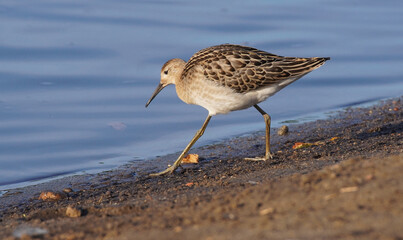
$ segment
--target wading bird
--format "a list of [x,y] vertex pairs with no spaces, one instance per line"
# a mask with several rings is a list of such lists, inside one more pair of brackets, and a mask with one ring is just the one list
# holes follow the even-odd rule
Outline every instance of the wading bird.
[[270,53],[253,48],[239,45],[224,44],[203,49],[193,55],[188,62],[177,58],[166,61],[161,70],[161,79],[159,84],[146,105],[146,108],[150,103],[163,88],[171,84],[175,84],[178,97],[186,103],[199,105],[208,110],[208,115],[202,126],[172,166],[161,172],[151,175],[156,176],[171,173],[180,166],[183,158],[196,141],[202,136],[212,116],[219,114],[225,114],[233,111],[245,109],[253,106],[263,115],[266,126],[266,152],[264,157],[249,158],[245,160],[268,160],[273,158],[270,149],[270,116],[257,105],[285,87],[308,73],[322,66],[329,58],[320,57],[304,58],[278,56]]

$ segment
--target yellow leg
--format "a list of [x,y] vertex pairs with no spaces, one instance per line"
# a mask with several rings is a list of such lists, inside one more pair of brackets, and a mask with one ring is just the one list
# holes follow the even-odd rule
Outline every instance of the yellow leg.
[[266,127],[266,153],[264,159],[263,157],[249,158],[245,158],[245,160],[256,161],[265,161],[273,158],[273,157],[270,151],[270,129],[271,119],[269,115],[261,109],[258,105],[254,105],[255,108],[261,113],[264,118]]
[[201,128],[201,129],[198,130],[193,138],[183,151],[176,161],[175,161],[173,165],[169,167],[165,170],[161,172],[157,173],[150,174],[150,176],[158,176],[167,174],[171,173],[177,169],[180,165],[182,161],[182,160],[187,153],[194,144],[203,134],[211,118],[211,117],[209,114],[206,119]]

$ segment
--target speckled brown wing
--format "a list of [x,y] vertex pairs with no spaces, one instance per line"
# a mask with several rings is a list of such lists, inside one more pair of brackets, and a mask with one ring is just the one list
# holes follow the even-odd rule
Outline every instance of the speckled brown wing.
[[283,82],[291,79],[296,80],[306,74],[322,65],[328,58],[303,58],[285,57],[272,54],[254,48],[237,45],[225,44],[207,48],[200,51],[193,55],[186,65],[182,75],[183,78],[192,73],[196,66],[202,66],[197,71],[202,71],[206,78],[219,84],[231,88],[238,93],[242,93]]

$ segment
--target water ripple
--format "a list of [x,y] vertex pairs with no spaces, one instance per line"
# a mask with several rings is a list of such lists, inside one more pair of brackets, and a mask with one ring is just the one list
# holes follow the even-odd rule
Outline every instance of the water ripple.
[[81,60],[92,59],[107,58],[112,57],[117,55],[117,53],[111,50],[90,48],[70,47],[24,47],[4,46],[0,46],[0,61],[43,61],[66,60]]

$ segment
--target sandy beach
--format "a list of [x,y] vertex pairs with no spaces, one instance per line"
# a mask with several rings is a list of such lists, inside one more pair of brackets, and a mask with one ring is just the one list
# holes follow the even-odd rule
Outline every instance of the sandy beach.
[[[276,129],[272,129],[272,151],[275,157],[272,161],[260,162],[246,161],[242,158],[264,155],[264,132],[259,132],[191,150],[200,156],[199,163],[185,165],[172,175],[151,178],[147,174],[163,169],[175,160],[177,153],[159,157],[151,161],[128,164],[118,169],[94,175],[74,176],[35,186],[12,190],[0,197],[0,239],[207,239],[397,239],[403,239],[403,174],[403,97],[382,102],[372,107],[346,109],[328,119],[289,126],[289,134],[279,137]],[[58,194],[56,200],[44,200],[38,199],[42,191]]]

